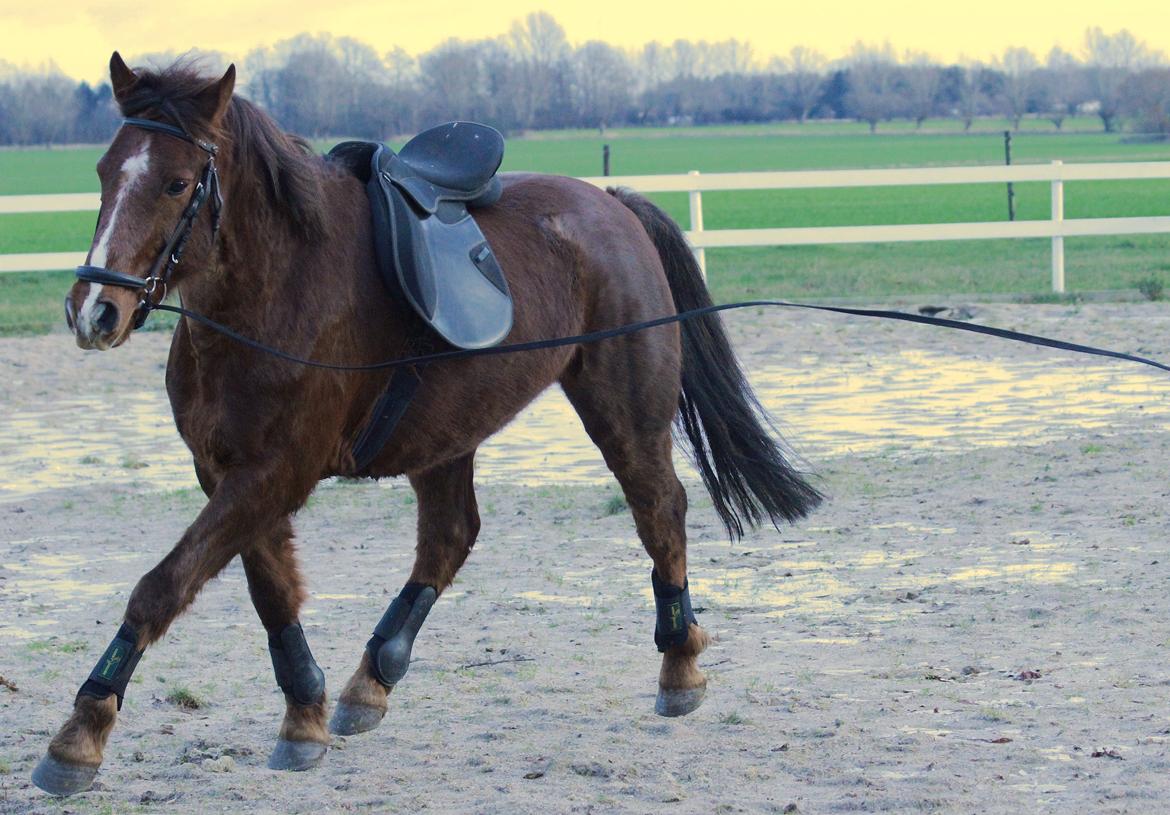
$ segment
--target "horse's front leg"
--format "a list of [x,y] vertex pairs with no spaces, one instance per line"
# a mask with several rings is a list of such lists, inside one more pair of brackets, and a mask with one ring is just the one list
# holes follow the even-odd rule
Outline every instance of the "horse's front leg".
[[157,566],[140,579],[129,599],[122,627],[78,693],[71,716],[50,743],[47,753],[34,771],[32,780],[42,789],[54,795],[69,795],[88,788],[102,762],[104,748],[117,716],[129,679],[143,651],[164,635],[172,621],[189,606],[205,583],[220,572],[234,556],[269,533],[306,499],[311,486],[294,495],[267,471],[237,470],[225,474],[202,511],[170,553]]
[[284,770],[307,770],[319,764],[326,752],[330,741],[326,723],[326,700],[324,676],[311,655],[298,619],[299,609],[305,598],[302,579],[296,561],[291,524],[285,519],[272,534],[243,553],[242,558],[253,603],[268,634],[269,646],[277,681],[285,695],[286,709],[276,748],[269,758],[269,768]]

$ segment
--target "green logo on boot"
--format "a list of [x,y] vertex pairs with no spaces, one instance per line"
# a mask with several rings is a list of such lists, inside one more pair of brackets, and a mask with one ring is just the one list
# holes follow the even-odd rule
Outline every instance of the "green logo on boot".
[[125,647],[120,642],[113,642],[109,648],[103,658],[99,673],[101,677],[108,680],[112,680],[117,674],[127,652]]

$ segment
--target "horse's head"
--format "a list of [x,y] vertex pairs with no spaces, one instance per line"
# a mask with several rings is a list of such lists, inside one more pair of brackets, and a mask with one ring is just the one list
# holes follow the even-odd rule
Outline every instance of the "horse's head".
[[[204,196],[212,154],[210,146],[220,131],[235,83],[234,65],[219,80],[177,87],[164,74],[135,73],[115,51],[109,63],[113,92],[124,116],[170,125],[170,131],[140,126],[122,126],[96,167],[101,183],[101,208],[85,267],[112,277],[145,279],[158,275],[171,253],[178,227],[193,209],[197,211],[187,237],[180,246],[185,268],[199,268],[210,262],[215,248],[212,207],[198,207],[194,195]],[[65,300],[66,319],[80,347],[106,349],[122,344],[131,332],[143,296],[161,299],[160,280],[146,287],[78,280]]]

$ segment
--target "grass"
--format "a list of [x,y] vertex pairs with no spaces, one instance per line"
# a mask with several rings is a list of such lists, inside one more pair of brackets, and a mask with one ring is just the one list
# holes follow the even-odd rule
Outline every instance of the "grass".
[[60,640],[56,638],[46,640],[34,640],[26,644],[26,649],[33,653],[85,653],[89,648],[88,642],[79,640]]
[[184,686],[178,686],[173,689],[166,695],[165,700],[169,703],[177,707],[190,710],[200,709],[206,706],[206,701],[204,700],[191,690]]
[[[1002,163],[1002,122],[981,122],[986,132],[962,134],[952,122],[929,122],[921,134],[905,123],[893,123],[873,137],[853,122],[695,128],[543,133],[509,140],[504,167],[576,175],[598,175],[602,144],[611,144],[614,175],[637,174],[910,166]],[[1013,294],[1037,298],[1050,291],[1048,241],[983,241],[709,250],[707,254],[712,291],[718,301],[756,296],[803,298],[884,298],[911,295]],[[714,192],[702,196],[707,229],[985,221],[1004,220],[1007,202],[1003,184],[865,189]],[[1126,289],[1161,295],[1159,281],[1170,268],[1170,236],[1074,238],[1066,241],[1067,286],[1074,291]],[[97,182],[93,167],[103,148],[0,150],[0,195],[96,191]],[[1170,143],[1129,143],[1121,136],[1096,132],[1055,133],[1047,122],[1032,119],[1012,141],[1016,162],[1170,160]],[[72,280],[67,272],[0,276],[0,335],[39,333],[61,324],[61,301]],[[1066,183],[1066,218],[1170,215],[1170,181]],[[93,212],[0,215],[0,253],[79,251],[92,239]],[[1017,218],[1047,219],[1050,205],[1048,184],[1016,184]],[[688,221],[688,201],[684,193],[653,196],[684,227]],[[1100,129],[1088,119],[1068,123],[1070,130]],[[152,316],[155,327],[170,328],[174,322]]]
[[627,502],[623,496],[619,495],[613,495],[604,503],[602,511],[604,516],[613,516],[625,512],[628,508]]

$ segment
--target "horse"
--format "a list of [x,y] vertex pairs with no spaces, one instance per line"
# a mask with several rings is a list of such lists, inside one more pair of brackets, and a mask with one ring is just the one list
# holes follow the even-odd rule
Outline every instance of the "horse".
[[[129,598],[121,628],[74,699],[71,713],[37,766],[32,780],[49,794],[68,795],[88,788],[97,773],[134,666],[211,579],[239,556],[285,700],[284,716],[268,764],[275,770],[305,770],[322,761],[333,733],[353,734],[374,729],[387,713],[389,695],[408,667],[411,646],[428,612],[468,557],[480,528],[473,479],[475,450],[545,389],[558,383],[622,489],[641,541],[652,562],[656,646],[662,654],[655,710],[665,716],[685,715],[700,706],[707,682],[696,661],[710,640],[692,611],[687,579],[686,494],[671,461],[675,437],[688,448],[729,536],[739,537],[746,526],[797,521],[823,497],[791,462],[740,367],[717,314],[590,343],[452,360],[425,366],[418,390],[386,446],[363,468],[354,460],[353,446],[387,381],[384,372],[328,370],[291,363],[235,342],[188,316],[177,320],[169,352],[165,384],[178,432],[190,450],[206,504],[171,551],[138,581]],[[66,299],[66,319],[81,349],[112,350],[129,340],[159,279],[151,270],[183,256],[165,282],[185,306],[268,345],[314,360],[369,364],[410,352],[412,314],[376,274],[369,201],[363,185],[347,167],[320,155],[234,91],[235,66],[216,78],[183,61],[161,69],[131,69],[115,51],[109,63],[113,97],[126,119],[97,165],[103,199],[86,267],[107,277],[78,277]],[[603,189],[563,176],[505,172],[499,201],[473,213],[506,275],[515,303],[508,344],[580,334],[712,305],[710,295],[684,234],[662,209],[628,189]],[[404,475],[417,495],[417,546],[410,579],[377,625],[328,720],[324,675],[313,659],[297,616],[306,595],[289,521],[325,477],[380,478]],[[142,289],[108,283],[132,278]]]

